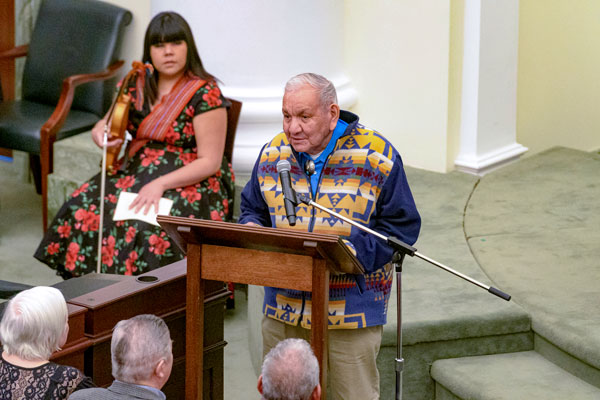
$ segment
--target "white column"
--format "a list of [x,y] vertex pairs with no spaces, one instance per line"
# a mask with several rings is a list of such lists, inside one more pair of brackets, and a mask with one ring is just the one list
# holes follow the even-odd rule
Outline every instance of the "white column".
[[516,142],[517,80],[518,40],[518,22],[519,0],[465,0],[464,37],[460,152],[455,162],[457,169],[474,174],[482,175],[518,158],[528,149]]
[[240,120],[237,131],[234,154],[234,168],[237,175],[249,175],[262,145],[282,130],[281,103],[285,83],[290,77],[303,72],[314,72],[324,75],[333,82],[338,91],[338,99],[342,108],[349,108],[356,100],[356,94],[343,70],[343,37],[344,15],[343,0],[320,1],[316,0],[295,1],[239,0],[218,1],[202,0],[152,0],[152,15],[165,10],[173,10],[184,16],[192,28],[199,52],[206,69],[221,80],[221,87],[225,95],[243,102]]

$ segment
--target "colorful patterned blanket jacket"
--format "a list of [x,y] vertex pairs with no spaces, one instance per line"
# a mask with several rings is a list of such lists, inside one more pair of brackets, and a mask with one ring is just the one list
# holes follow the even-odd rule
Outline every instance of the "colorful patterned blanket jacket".
[[[330,275],[329,329],[352,329],[385,324],[388,302],[392,283],[393,271],[389,264],[393,251],[385,242],[317,209],[301,204],[296,208],[297,220],[295,227],[290,227],[286,218],[282,190],[276,167],[278,160],[287,159],[290,163],[292,184],[297,193],[312,197],[308,179],[298,162],[298,153],[291,147],[283,131],[264,146],[253,169],[251,179],[242,192],[240,223],[253,222],[263,226],[289,228],[320,233],[341,235],[367,271],[364,275]],[[342,110],[340,118],[349,124],[322,170],[314,201],[364,225],[386,236],[394,236],[410,245],[416,241],[420,228],[420,219],[406,177],[400,156],[394,147],[376,131],[370,130],[359,124],[357,115]],[[265,316],[290,324],[310,328],[311,293],[292,290],[266,287],[263,308]]]

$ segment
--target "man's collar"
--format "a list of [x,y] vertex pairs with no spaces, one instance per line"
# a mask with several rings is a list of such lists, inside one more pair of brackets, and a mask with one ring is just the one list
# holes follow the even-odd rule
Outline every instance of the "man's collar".
[[358,115],[355,114],[351,112],[344,110],[340,110],[340,115],[339,119],[344,121],[345,122],[349,125],[350,125],[358,121],[359,119]]
[[149,386],[123,382],[115,379],[113,383],[110,388],[114,391],[118,393],[125,394],[131,394],[131,388],[137,388],[141,390],[149,391],[153,393],[157,396],[162,399],[166,399],[166,395],[160,390],[156,388]]

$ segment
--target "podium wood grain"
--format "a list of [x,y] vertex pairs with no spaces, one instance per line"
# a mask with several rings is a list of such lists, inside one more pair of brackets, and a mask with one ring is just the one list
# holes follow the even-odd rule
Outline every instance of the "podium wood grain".
[[[199,301],[204,292],[203,280],[215,280],[292,289],[312,292],[311,344],[320,365],[322,387],[326,389],[327,369],[327,340],[329,279],[330,273],[364,273],[362,266],[338,236],[282,229],[268,228],[178,217],[158,216],[157,221],[182,250],[187,251],[188,268],[187,301],[187,333],[186,399],[191,400],[199,399],[199,393],[203,393],[202,364],[202,354],[197,350],[203,348],[202,330],[203,304]],[[326,399],[326,390],[323,390],[322,398]]]

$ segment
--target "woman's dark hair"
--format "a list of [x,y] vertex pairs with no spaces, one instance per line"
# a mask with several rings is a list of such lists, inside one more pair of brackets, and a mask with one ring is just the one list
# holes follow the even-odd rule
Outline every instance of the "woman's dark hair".
[[[217,80],[214,76],[206,71],[199,56],[191,30],[188,24],[182,16],[174,12],[161,12],[152,19],[147,28],[144,41],[144,51],[142,61],[145,63],[151,63],[150,50],[151,46],[160,43],[172,42],[181,40],[186,42],[187,46],[187,50],[186,71],[204,80]],[[156,99],[157,93],[157,88],[158,74],[156,73],[149,79],[146,91],[151,103]]]

